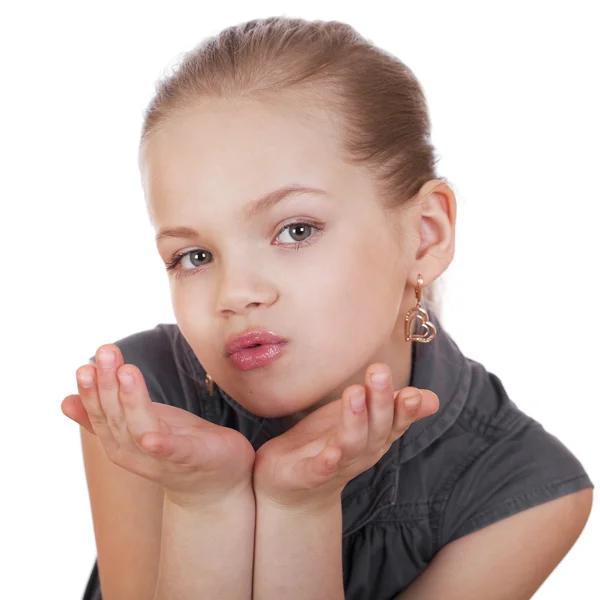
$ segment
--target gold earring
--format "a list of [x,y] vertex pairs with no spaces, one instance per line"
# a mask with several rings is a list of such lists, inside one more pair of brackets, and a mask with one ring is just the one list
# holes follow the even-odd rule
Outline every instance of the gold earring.
[[[426,343],[431,341],[437,333],[435,325],[429,321],[429,317],[427,311],[420,305],[422,293],[423,280],[421,274],[419,274],[415,291],[417,302],[416,306],[408,311],[405,318],[405,338],[406,342],[415,341]],[[415,319],[419,319],[426,332],[422,335],[412,333],[412,326]]]
[[209,392],[209,395],[212,396],[213,394],[214,386],[214,382],[211,376],[207,373],[205,379],[205,384]]

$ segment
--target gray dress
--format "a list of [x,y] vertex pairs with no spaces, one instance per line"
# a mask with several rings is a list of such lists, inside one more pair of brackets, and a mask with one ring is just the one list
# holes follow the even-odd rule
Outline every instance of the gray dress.
[[[343,526],[342,543],[345,598],[349,600],[391,600],[406,588],[423,571],[442,547],[452,541],[523,510],[594,485],[580,462],[569,449],[539,423],[522,412],[509,398],[499,378],[477,362],[465,357],[431,310],[430,318],[437,327],[437,337],[427,344],[413,342],[410,385],[436,392],[441,406],[436,413],[413,424],[378,463],[349,482],[342,492]],[[121,349],[125,363],[136,365],[143,374],[152,400],[185,409],[209,421],[239,430],[257,450],[263,443],[285,431],[285,419],[259,417],[248,411],[217,386],[212,398],[204,386],[205,371],[176,324],[159,324],[153,329],[132,334],[114,343]],[[96,560],[82,600],[99,600],[101,596]],[[131,578],[144,575],[132,572]]]

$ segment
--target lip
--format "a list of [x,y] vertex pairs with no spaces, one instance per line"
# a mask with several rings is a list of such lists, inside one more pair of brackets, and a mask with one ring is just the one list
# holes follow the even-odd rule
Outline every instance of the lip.
[[227,341],[225,347],[227,355],[230,356],[234,353],[257,344],[265,345],[278,344],[288,341],[283,338],[266,329],[254,329],[243,333],[232,336]]
[[234,367],[241,371],[249,371],[263,367],[269,364],[281,356],[286,346],[286,342],[271,344],[263,344],[258,346],[241,349],[228,356],[229,360]]

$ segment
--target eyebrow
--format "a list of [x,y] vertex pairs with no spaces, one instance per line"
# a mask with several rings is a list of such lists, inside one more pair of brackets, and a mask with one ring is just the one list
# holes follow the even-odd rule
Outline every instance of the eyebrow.
[[[298,185],[289,185],[270,192],[258,199],[253,201],[245,207],[244,214],[247,219],[251,219],[258,214],[269,209],[282,200],[290,196],[307,193],[319,195],[327,195],[327,192],[322,189]],[[162,228],[156,236],[156,242],[166,238],[174,238],[193,239],[198,237],[199,233],[192,228],[184,226]]]

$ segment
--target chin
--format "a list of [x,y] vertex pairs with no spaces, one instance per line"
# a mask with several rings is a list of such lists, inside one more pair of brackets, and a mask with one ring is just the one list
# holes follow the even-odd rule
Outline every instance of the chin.
[[304,402],[297,397],[292,402],[291,394],[285,393],[282,395],[262,393],[260,390],[254,390],[251,395],[231,393],[227,392],[236,401],[247,410],[256,416],[268,418],[277,418],[289,416],[303,410],[307,410],[311,406],[319,400]]
[[260,405],[251,407],[246,407],[249,411],[258,416],[268,418],[279,418],[289,416],[296,413],[301,410],[303,410],[302,407],[294,407],[286,404],[274,402],[267,404],[261,403]]

